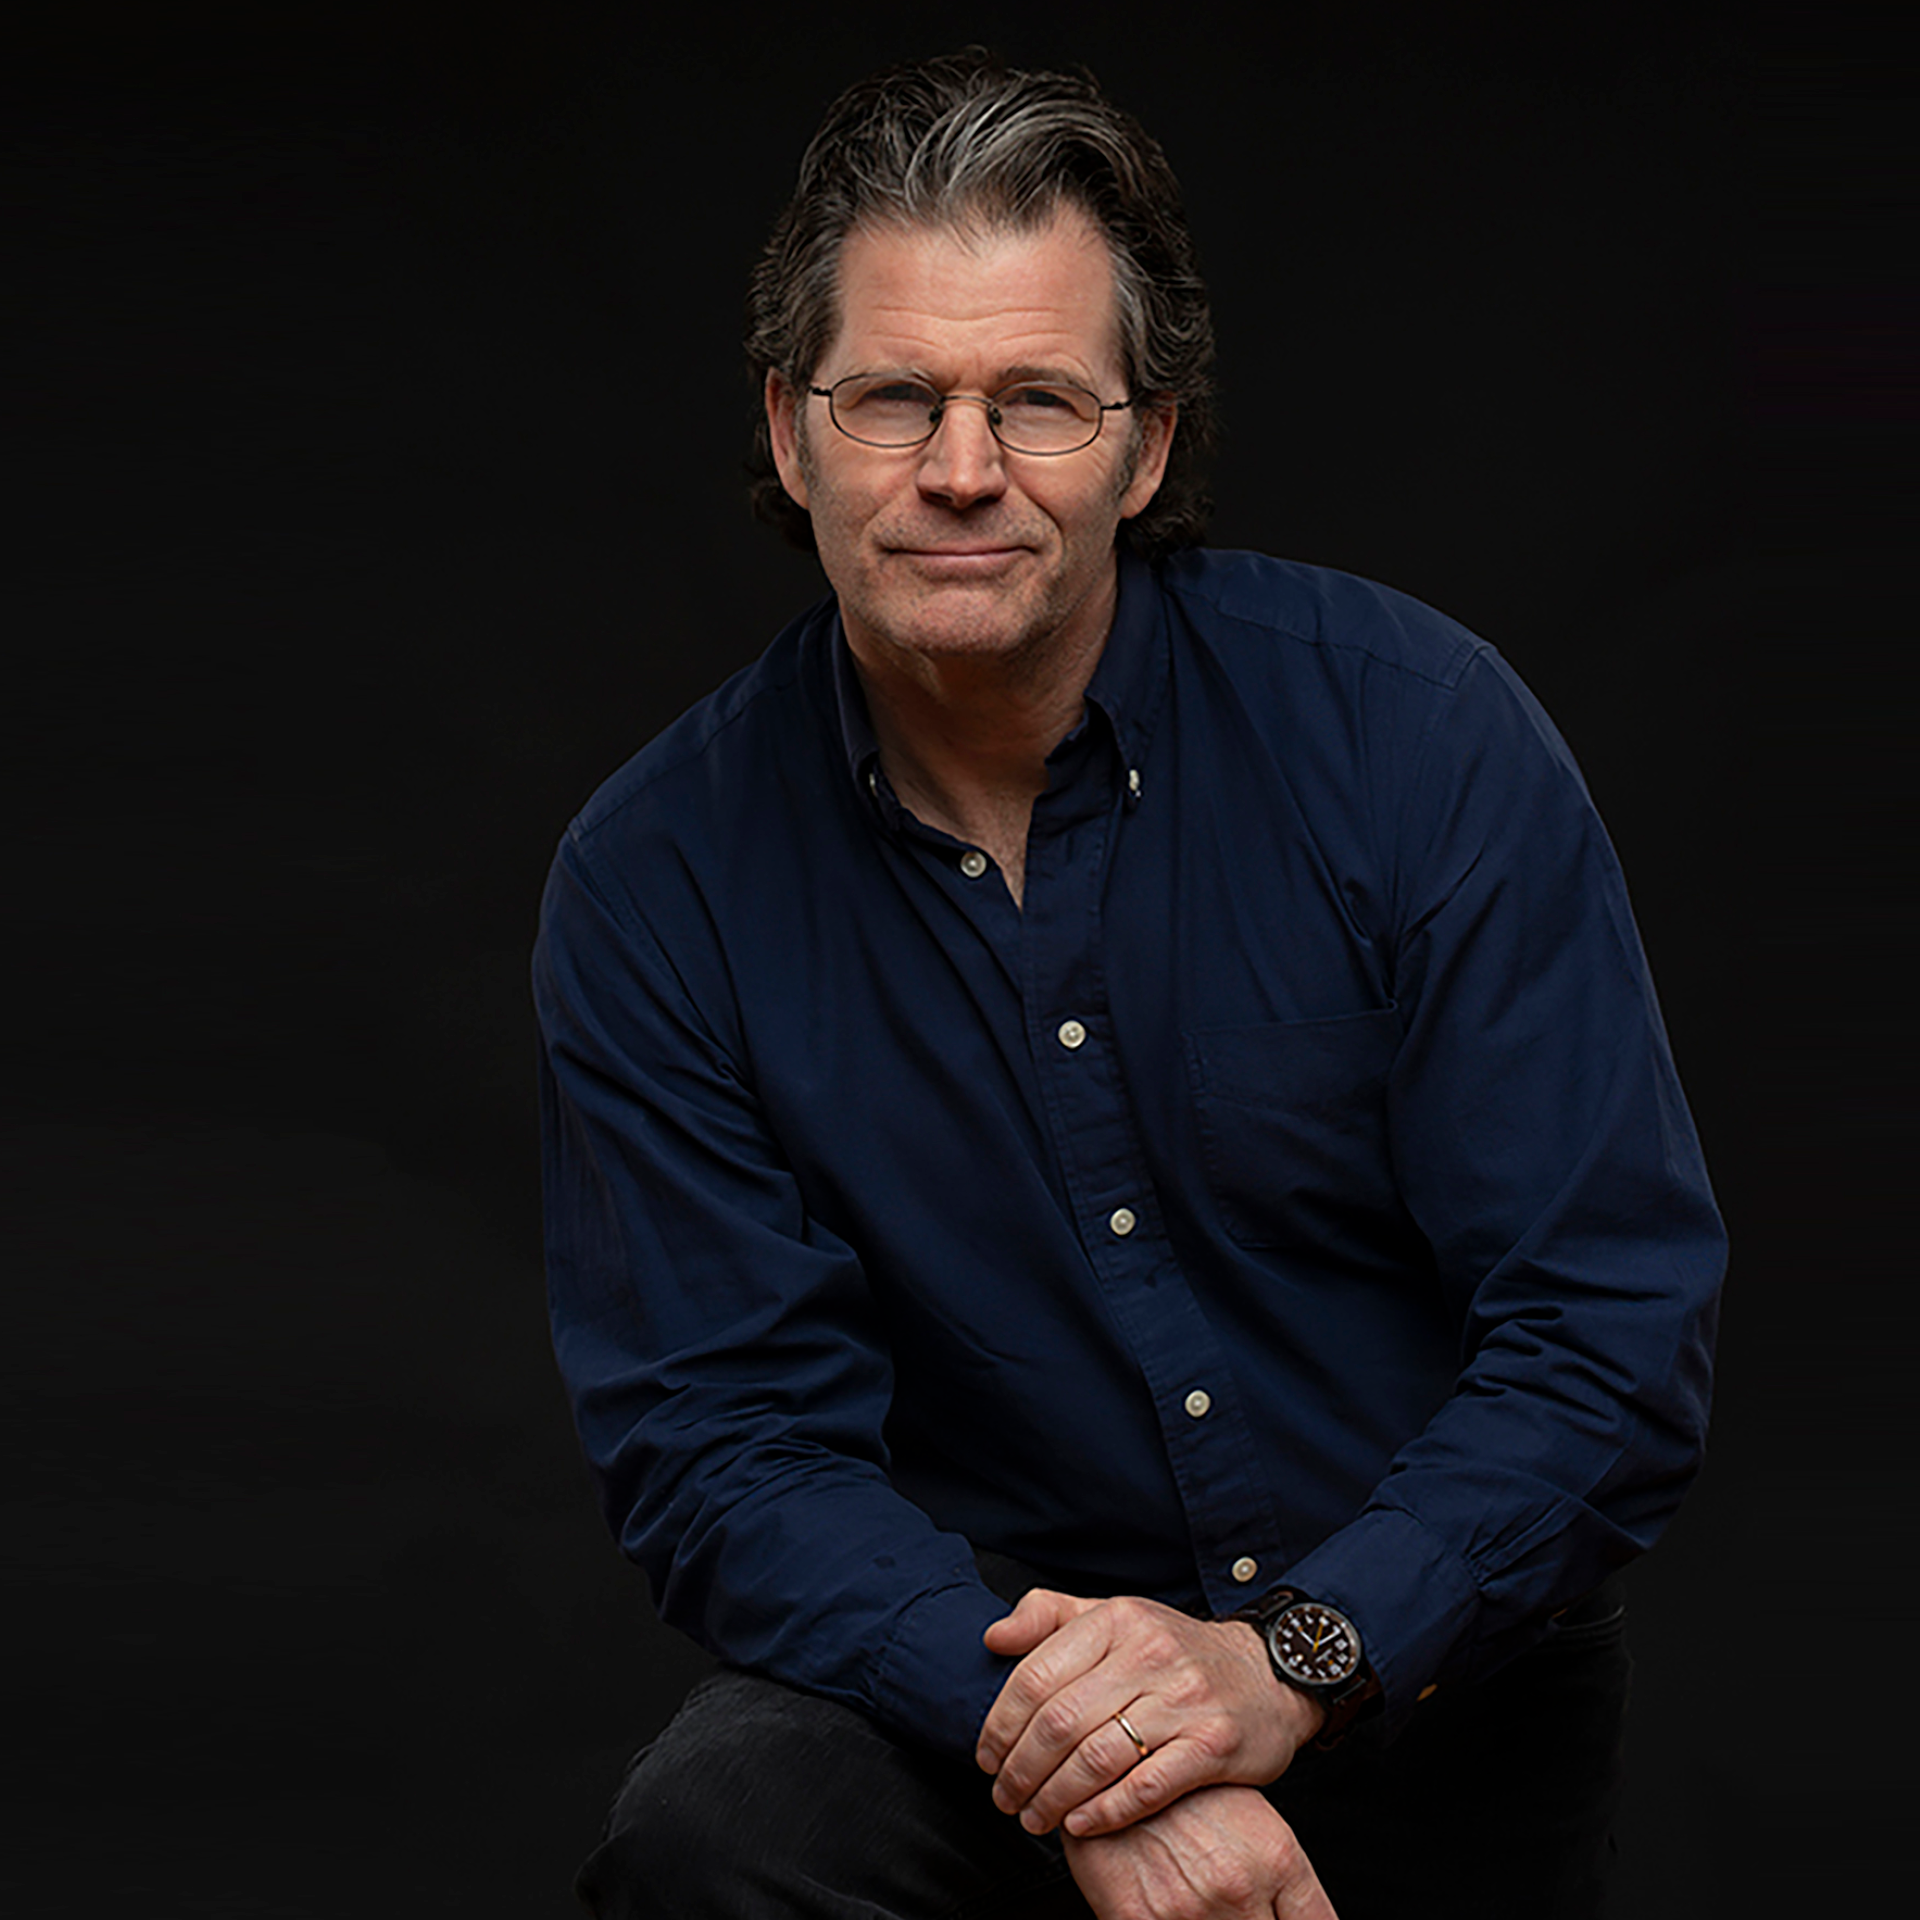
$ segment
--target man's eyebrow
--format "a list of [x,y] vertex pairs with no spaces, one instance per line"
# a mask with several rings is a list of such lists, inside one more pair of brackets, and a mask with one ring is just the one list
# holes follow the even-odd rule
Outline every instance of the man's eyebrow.
[[1003,386],[1021,383],[1089,385],[1087,377],[1058,366],[1023,363],[1001,370],[998,385]]
[[[1054,364],[1017,363],[998,370],[986,391],[997,392],[1010,385],[1023,384],[1070,384],[1092,389],[1089,377]],[[922,365],[906,364],[862,369],[853,377],[902,379],[917,382],[937,392],[949,390]]]

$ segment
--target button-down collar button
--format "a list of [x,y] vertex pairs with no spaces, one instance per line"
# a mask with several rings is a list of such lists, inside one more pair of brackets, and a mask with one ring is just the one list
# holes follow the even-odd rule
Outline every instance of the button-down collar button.
[[977,849],[971,849],[962,855],[959,864],[964,875],[971,879],[978,879],[987,871],[988,863],[987,857]]
[[1232,1578],[1237,1582],[1244,1585],[1252,1581],[1258,1572],[1258,1562],[1250,1557],[1242,1557],[1234,1562],[1230,1570]]
[[1211,1410],[1211,1397],[1205,1390],[1195,1389],[1185,1397],[1184,1407],[1189,1416],[1197,1420],[1202,1418]]
[[1121,1207],[1113,1211],[1109,1218],[1109,1226],[1116,1236],[1125,1237],[1133,1231],[1137,1223],[1137,1218],[1133,1211],[1125,1207]]
[[1061,1045],[1069,1050],[1077,1050],[1087,1039],[1087,1031],[1082,1023],[1074,1019],[1068,1019],[1057,1028],[1057,1038]]

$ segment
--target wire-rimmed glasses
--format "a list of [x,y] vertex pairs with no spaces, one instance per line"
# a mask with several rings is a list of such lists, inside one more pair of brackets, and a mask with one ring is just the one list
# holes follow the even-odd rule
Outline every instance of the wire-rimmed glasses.
[[982,406],[995,439],[1008,451],[1045,457],[1071,453],[1087,447],[1098,437],[1106,414],[1133,406],[1132,398],[1109,403],[1074,382],[1055,380],[1012,381],[990,395],[944,394],[909,373],[881,372],[852,374],[827,387],[809,385],[808,393],[827,400],[832,423],[847,437],[870,447],[900,450],[917,447],[932,439],[949,404],[963,402]]

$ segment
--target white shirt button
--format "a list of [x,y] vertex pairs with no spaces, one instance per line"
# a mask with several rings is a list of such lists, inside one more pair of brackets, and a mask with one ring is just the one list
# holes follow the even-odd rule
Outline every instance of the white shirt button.
[[1087,1039],[1087,1031],[1082,1023],[1074,1019],[1068,1019],[1058,1027],[1056,1036],[1061,1045],[1070,1050],[1077,1050]]
[[1137,1223],[1137,1218],[1133,1211],[1125,1207],[1120,1207],[1110,1215],[1109,1224],[1112,1231],[1116,1236],[1125,1237],[1133,1231]]
[[1210,1396],[1205,1390],[1195,1389],[1186,1396],[1184,1403],[1185,1411],[1194,1419],[1201,1419],[1209,1412],[1212,1404]]
[[1258,1562],[1250,1557],[1242,1557],[1234,1562],[1230,1570],[1232,1578],[1238,1583],[1245,1584],[1253,1580],[1258,1571]]
[[971,849],[962,855],[959,864],[962,874],[971,879],[978,879],[986,872],[989,864],[987,857],[977,849]]

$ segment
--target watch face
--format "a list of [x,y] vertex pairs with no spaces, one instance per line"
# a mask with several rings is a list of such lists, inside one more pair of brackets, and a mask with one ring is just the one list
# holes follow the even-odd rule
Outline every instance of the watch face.
[[1362,1664],[1358,1631],[1340,1612],[1317,1602],[1302,1602],[1289,1606],[1271,1622],[1268,1638],[1276,1665],[1290,1677],[1311,1688],[1335,1685],[1352,1677]]

